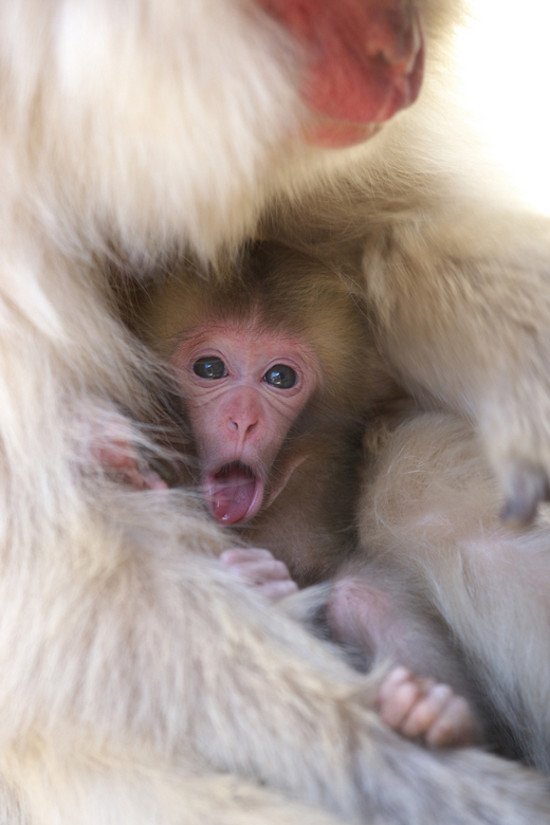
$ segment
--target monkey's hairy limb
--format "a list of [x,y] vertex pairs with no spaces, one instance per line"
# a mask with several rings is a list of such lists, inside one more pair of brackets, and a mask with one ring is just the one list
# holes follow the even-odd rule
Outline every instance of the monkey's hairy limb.
[[[33,788],[27,800],[33,823],[63,825],[74,815],[82,825],[116,825],[121,822],[143,825],[154,823],[169,823],[177,825],[193,822],[221,825],[237,822],[252,825],[259,821],[274,825],[288,825],[298,820],[310,825],[338,825],[346,820],[316,808],[290,801],[283,796],[235,777],[208,772],[200,773],[198,756],[194,760],[194,765],[184,765],[183,758],[177,767],[162,763],[156,755],[142,751],[134,753],[131,761],[109,754],[90,758],[84,753],[63,763],[53,763],[46,754],[35,747],[32,765],[28,759],[25,765],[21,795]],[[9,808],[7,817],[1,820],[11,825],[29,825],[31,820],[14,808]]]
[[[445,167],[440,180],[432,170],[415,169],[415,152],[428,151],[429,133],[422,140],[416,133],[424,126],[421,107],[416,107],[390,132],[385,148],[395,162],[384,167],[389,177],[371,182],[367,155],[364,166],[351,167],[344,180],[289,207],[291,217],[281,230],[292,244],[334,262],[364,306],[366,321],[377,337],[379,346],[400,381],[428,410],[443,405],[473,421],[502,492],[493,504],[509,526],[521,526],[533,521],[539,504],[550,498],[550,321],[550,222],[542,217],[500,207],[492,187],[463,196],[471,182],[462,183],[453,170]],[[346,234],[337,250],[323,239],[340,220],[347,221]],[[399,144],[407,134],[411,148],[416,137],[419,144],[404,161]],[[422,175],[423,187],[413,188],[414,174]]]
[[499,487],[481,453],[479,442],[471,428],[457,417],[440,413],[424,413],[404,422],[391,434],[366,474],[360,519],[361,535],[370,555],[396,567],[423,601],[434,606],[450,627],[467,660],[468,667],[498,716],[512,730],[513,744],[531,763],[548,772],[550,765],[550,718],[545,697],[550,675],[546,652],[550,629],[548,552],[550,548],[550,524],[547,510],[543,510],[536,525],[522,534],[503,526],[498,517]]
[[[367,248],[363,262],[367,292],[379,321],[381,342],[406,383],[420,396],[426,392],[474,419],[503,492],[499,509],[504,520],[513,527],[533,520],[539,502],[550,499],[550,376],[547,368],[550,351],[550,282],[547,250],[550,246],[550,227],[547,221],[518,215],[492,215],[490,233],[478,233],[484,216],[471,207],[470,224],[462,214],[441,219],[432,214],[420,230],[419,224],[405,224],[385,236],[385,249],[377,241]],[[414,301],[410,300],[407,283],[414,283]],[[503,245],[496,251],[493,237],[503,238]]]

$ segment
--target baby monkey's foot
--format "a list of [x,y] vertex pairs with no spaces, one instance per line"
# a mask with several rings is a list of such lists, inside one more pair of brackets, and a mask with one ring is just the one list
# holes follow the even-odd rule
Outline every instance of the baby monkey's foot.
[[231,548],[221,554],[220,559],[240,580],[253,587],[271,601],[276,601],[297,591],[298,587],[292,579],[285,563],[274,558],[271,552],[265,549],[257,548]]
[[476,719],[467,701],[455,693],[449,685],[439,683],[432,679],[419,677],[403,667],[399,666],[392,669],[384,679],[379,689],[378,700],[379,711],[382,721],[405,737],[420,740],[430,747],[456,747],[472,745],[479,741],[479,731]]

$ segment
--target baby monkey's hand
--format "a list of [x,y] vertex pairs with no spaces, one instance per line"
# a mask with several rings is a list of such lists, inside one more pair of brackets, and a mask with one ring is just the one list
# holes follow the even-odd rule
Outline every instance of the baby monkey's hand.
[[220,557],[221,562],[229,568],[240,580],[256,589],[271,601],[276,601],[297,591],[298,587],[291,577],[288,569],[285,563],[274,558],[271,552],[265,549],[257,548],[232,548],[223,552]]

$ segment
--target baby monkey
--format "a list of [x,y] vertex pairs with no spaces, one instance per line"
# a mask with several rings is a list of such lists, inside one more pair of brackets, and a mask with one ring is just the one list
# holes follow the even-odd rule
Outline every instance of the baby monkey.
[[[369,668],[383,660],[393,665],[381,680],[378,701],[381,718],[401,734],[419,739],[431,746],[468,745],[478,740],[481,729],[468,699],[475,698],[449,634],[439,617],[414,601],[394,570],[376,568],[357,544],[354,528],[357,513],[362,432],[368,415],[399,396],[380,360],[369,334],[368,321],[335,274],[317,262],[277,245],[258,246],[238,275],[218,281],[176,275],[148,297],[141,321],[149,342],[174,368],[194,439],[200,476],[197,480],[213,519],[236,530],[251,546],[229,549],[220,556],[223,564],[274,602],[304,587],[333,579],[325,615],[331,638],[359,652],[361,668]],[[136,485],[135,468],[127,476]],[[150,477],[142,485],[156,486]]]

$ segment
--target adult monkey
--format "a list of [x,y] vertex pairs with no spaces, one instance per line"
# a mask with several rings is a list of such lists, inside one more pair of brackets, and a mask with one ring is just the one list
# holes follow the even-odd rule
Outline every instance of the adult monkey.
[[[98,434],[116,423],[132,435],[132,420],[146,415],[155,368],[112,313],[110,289],[102,273],[110,255],[131,269],[155,263],[170,249],[185,246],[207,259],[251,230],[262,203],[288,179],[283,169],[310,157],[301,136],[336,144],[351,136],[327,134],[323,115],[363,120],[367,101],[367,120],[378,123],[416,95],[422,48],[415,7],[405,3],[335,3],[328,6],[328,25],[318,28],[317,3],[274,2],[264,5],[274,18],[252,1],[210,3],[203,0],[126,3],[4,0],[0,3],[1,195],[0,289],[2,299],[0,369],[6,393],[0,416],[2,524],[2,716],[0,765],[5,781],[4,819],[11,822],[159,822],[204,821],[333,822],[360,817],[386,821],[528,822],[548,817],[548,798],[539,780],[481,755],[451,755],[439,761],[381,729],[370,710],[369,686],[287,620],[261,607],[257,598],[223,576],[206,556],[224,545],[186,497],[124,491],[106,479],[96,449]],[[362,54],[367,43],[367,60],[347,62],[353,89],[331,85],[328,95],[321,92],[343,55]],[[420,5],[428,38],[446,29],[439,2]],[[328,98],[349,102],[341,111],[326,111]],[[315,741],[315,754],[305,761],[304,741]]]

